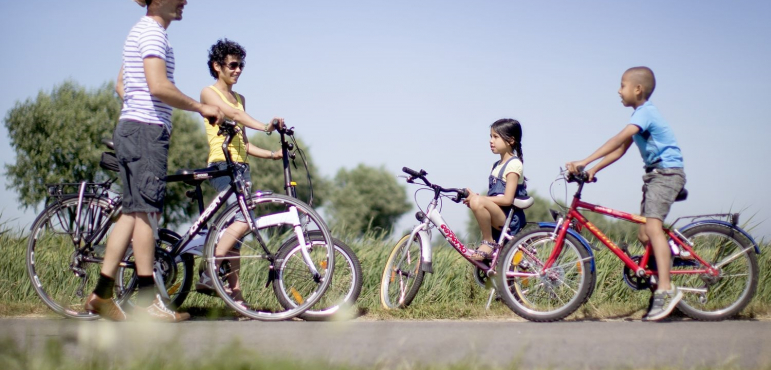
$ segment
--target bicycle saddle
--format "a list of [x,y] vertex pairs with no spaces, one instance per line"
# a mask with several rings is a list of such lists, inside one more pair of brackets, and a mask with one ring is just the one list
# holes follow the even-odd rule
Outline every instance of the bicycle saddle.
[[208,167],[210,168],[196,169],[180,169],[173,175],[165,176],[162,180],[166,182],[175,182],[182,181],[189,185],[195,186],[209,179],[220,175],[220,172],[227,174],[225,171],[220,171],[214,167]]
[[528,198],[515,198],[513,202],[513,206],[518,208],[520,209],[524,209],[528,208],[534,204],[534,198],[530,197],[526,197]]
[[680,192],[678,194],[675,199],[675,202],[686,200],[688,196],[688,192],[687,189],[683,188],[682,188]]
[[101,140],[104,145],[105,145],[111,150],[115,150],[114,147],[114,143],[112,139],[113,138],[104,138]]

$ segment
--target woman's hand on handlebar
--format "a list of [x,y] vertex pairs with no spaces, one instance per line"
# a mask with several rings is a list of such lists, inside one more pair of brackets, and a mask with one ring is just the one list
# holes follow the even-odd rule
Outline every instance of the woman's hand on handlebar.
[[280,129],[284,129],[284,119],[279,117],[274,117],[269,125],[267,125],[268,130],[265,131],[267,132],[271,132]]

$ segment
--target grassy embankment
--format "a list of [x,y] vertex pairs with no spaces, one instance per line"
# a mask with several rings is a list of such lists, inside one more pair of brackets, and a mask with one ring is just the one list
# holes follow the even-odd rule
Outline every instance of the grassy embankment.
[[[363,238],[343,238],[354,250],[361,261],[364,278],[363,290],[356,304],[363,319],[503,319],[518,318],[502,302],[494,301],[489,311],[485,309],[489,291],[477,285],[473,280],[471,267],[444,243],[435,247],[434,264],[435,274],[428,274],[413,304],[406,310],[386,311],[379,306],[379,282],[383,267],[394,241],[371,235]],[[37,296],[31,286],[26,273],[25,258],[27,244],[26,231],[12,230],[0,225],[0,304],[0,316],[39,314],[48,315],[52,313]],[[621,274],[622,264],[612,253],[604,249],[595,253],[597,266],[597,287],[590,300],[568,319],[597,318],[639,318],[647,305],[649,294],[645,291],[634,291],[623,282]],[[766,243],[760,247],[763,252],[759,257],[760,274],[757,292],[752,302],[740,315],[745,318],[768,317],[771,312],[771,254],[768,249],[769,245]],[[214,317],[228,312],[219,299],[191,293],[182,308],[194,314]]]

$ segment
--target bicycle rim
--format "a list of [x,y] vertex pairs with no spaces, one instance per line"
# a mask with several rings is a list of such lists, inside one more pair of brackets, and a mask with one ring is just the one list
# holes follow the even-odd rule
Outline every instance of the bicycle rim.
[[[756,291],[758,280],[758,270],[757,257],[749,242],[737,230],[721,225],[700,225],[687,230],[682,234],[691,241],[698,256],[712,265],[719,268],[719,274],[715,276],[708,274],[672,274],[672,281],[683,293],[683,298],[677,307],[687,315],[698,320],[720,320],[736,315],[750,302]],[[697,261],[691,260],[682,260],[674,264],[673,271],[697,268],[702,269],[707,268]]]
[[[563,319],[575,311],[587,298],[590,286],[594,284],[593,272],[591,268],[591,256],[573,237],[566,236],[560,255],[549,269],[543,268],[555,247],[555,243],[551,238],[553,229],[548,228],[527,232],[507,244],[502,251],[502,257],[497,264],[499,293],[507,305],[520,316],[532,321],[554,321]],[[527,276],[507,276],[507,273],[520,273]]]
[[380,298],[382,306],[387,309],[395,309],[407,307],[415,297],[422,283],[425,272],[421,270],[421,244],[420,236],[416,235],[410,244],[408,242],[411,234],[407,234],[398,241],[388,258],[381,280]]
[[[333,242],[326,225],[317,213],[299,200],[278,194],[255,197],[248,203],[258,225],[258,233],[248,232],[241,237],[232,227],[246,226],[237,219],[241,213],[237,203],[230,206],[215,222],[207,239],[205,252],[209,276],[218,276],[214,281],[215,290],[224,301],[241,315],[264,321],[286,320],[298,316],[318,302],[331,283],[335,265]],[[304,239],[311,255],[310,265],[305,270],[317,272],[313,277],[316,284],[291,285],[286,293],[299,303],[294,307],[283,307],[272,287],[274,280],[280,278],[275,267],[281,262],[276,260],[279,248],[300,235]],[[215,257],[216,245],[221,242],[233,244],[238,254]],[[291,214],[297,214],[301,227],[293,227]],[[222,276],[219,267],[225,263],[229,270]],[[316,243],[309,245],[313,234],[319,235]]]
[[110,221],[109,217],[112,207],[105,199],[85,195],[79,216],[77,211],[78,201],[77,197],[62,200],[51,205],[43,211],[33,225],[29,239],[27,251],[27,272],[33,287],[44,303],[57,313],[70,318],[89,320],[100,318],[99,316],[86,311],[84,307],[88,295],[93,291],[100,274],[100,263],[84,262],[83,257],[94,254],[93,250],[82,253],[76,252],[73,237],[78,219],[80,222],[79,228],[83,234],[83,240],[100,226]]
[[[353,314],[351,310],[361,291],[362,277],[360,263],[351,249],[339,240],[333,238],[335,253],[335,262],[334,273],[331,284],[320,300],[312,307],[299,316],[306,320],[322,320],[348,317]],[[299,305],[298,296],[292,292],[314,289],[313,285],[318,284],[313,278],[303,259],[301,248],[297,243],[297,239],[292,239],[290,243],[282,247],[278,259],[278,278],[274,282],[274,290],[282,305],[287,309]],[[319,250],[318,246],[323,242],[322,237],[315,233],[311,235],[313,248],[310,252],[312,260],[317,261],[322,268],[326,269],[326,249]],[[304,285],[310,285],[307,289]]]

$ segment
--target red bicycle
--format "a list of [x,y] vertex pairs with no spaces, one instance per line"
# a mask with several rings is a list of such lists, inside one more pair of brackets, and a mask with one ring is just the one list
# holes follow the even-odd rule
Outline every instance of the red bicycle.
[[[588,177],[584,171],[576,175],[562,173],[559,179],[578,184],[578,188],[566,213],[552,212],[556,222],[540,223],[537,228],[527,229],[517,235],[501,250],[498,262],[496,280],[499,294],[504,302],[519,315],[529,320],[542,322],[560,320],[568,316],[589,299],[594,289],[596,278],[593,249],[597,250],[577,230],[584,227],[624,263],[624,279],[633,290],[655,289],[657,273],[651,245],[647,244],[642,255],[632,256],[624,245],[620,246],[612,241],[577,210],[581,209],[638,224],[646,224],[646,218],[582,201],[581,194]],[[664,227],[674,254],[671,272],[672,282],[685,294],[677,309],[690,317],[700,320],[720,320],[734,316],[747,306],[756,292],[759,272],[757,258],[760,251],[754,239],[737,225],[739,213],[690,216],[678,218],[669,228]],[[680,229],[673,226],[683,218],[692,221]],[[677,200],[685,200],[688,192],[682,191]]]

